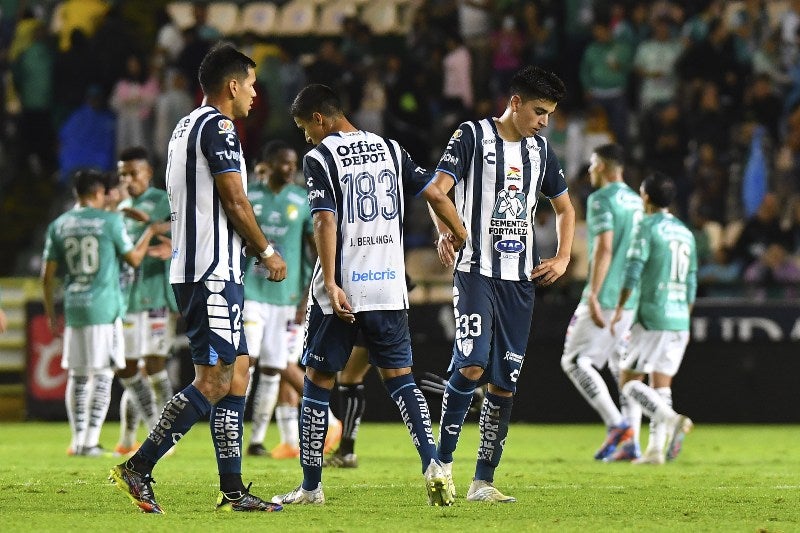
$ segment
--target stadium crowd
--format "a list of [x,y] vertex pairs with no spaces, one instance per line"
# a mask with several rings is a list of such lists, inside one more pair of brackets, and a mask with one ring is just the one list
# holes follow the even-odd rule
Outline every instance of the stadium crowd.
[[[647,171],[659,170],[675,178],[679,188],[674,212],[687,222],[698,240],[700,295],[741,294],[752,296],[792,296],[791,283],[800,280],[800,3],[796,0],[697,1],[679,0],[484,0],[413,0],[403,4],[409,30],[401,35],[377,35],[356,16],[343,19],[340,35],[263,38],[250,33],[223,35],[207,17],[207,3],[195,2],[193,27],[180,27],[168,14],[166,2],[9,0],[1,3],[0,42],[3,60],[1,175],[4,217],[14,217],[20,230],[4,237],[4,248],[15,253],[22,243],[31,249],[6,266],[7,274],[34,274],[43,232],[41,210],[48,204],[53,215],[62,211],[69,196],[68,176],[78,168],[92,167],[111,172],[122,149],[142,143],[158,157],[155,183],[163,185],[166,145],[175,123],[199,102],[197,66],[214,41],[230,39],[257,61],[258,95],[253,111],[238,126],[248,164],[268,140],[283,139],[304,152],[306,148],[287,111],[291,100],[306,83],[327,83],[344,96],[347,110],[358,127],[398,139],[419,163],[432,165],[458,122],[501,112],[509,77],[524,64],[535,64],[557,72],[569,90],[545,133],[562,162],[580,220],[589,192],[588,161],[594,147],[614,141],[627,148],[626,180],[636,188]],[[406,245],[430,247],[433,232],[427,216],[408,216]],[[585,280],[587,258],[575,257],[570,279]],[[554,215],[544,203],[537,214],[537,225],[553,227]],[[554,232],[539,231],[543,258],[555,244]],[[28,226],[19,215],[33,197],[37,212]],[[574,253],[586,253],[585,232],[578,228]]]

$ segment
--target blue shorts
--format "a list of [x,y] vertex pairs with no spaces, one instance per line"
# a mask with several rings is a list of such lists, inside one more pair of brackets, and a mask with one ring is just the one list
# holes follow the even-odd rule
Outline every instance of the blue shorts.
[[186,323],[186,331],[189,341],[193,364],[215,366],[220,359],[226,364],[232,364],[237,356],[249,354],[245,336],[242,331],[242,312],[244,300],[243,285],[228,281],[210,279],[203,282],[172,284],[173,290],[181,313]]
[[524,359],[530,331],[535,295],[534,284],[529,281],[510,281],[487,277],[480,274],[456,271],[454,278],[454,309],[456,320],[456,334],[450,371],[470,366],[481,366],[484,370],[481,383],[487,382],[514,393]]
[[302,359],[302,364],[324,372],[334,373],[344,369],[359,333],[363,334],[364,346],[368,347],[370,364],[379,368],[393,369],[411,367],[413,363],[407,310],[373,311],[355,313],[355,323],[350,324],[338,318],[335,314],[325,315],[317,304],[312,304],[307,315],[306,336]]

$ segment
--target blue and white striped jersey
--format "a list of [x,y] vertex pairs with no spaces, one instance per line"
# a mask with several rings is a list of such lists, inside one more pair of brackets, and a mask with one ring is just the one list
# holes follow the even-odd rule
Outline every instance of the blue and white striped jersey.
[[[405,276],[403,240],[404,192],[419,194],[432,179],[432,174],[416,165],[404,149],[395,141],[364,131],[330,134],[320,144],[305,155],[303,163],[311,211],[328,210],[335,214],[338,227],[337,236],[335,282],[343,289],[354,312],[377,310],[396,310],[409,308]],[[316,260],[309,297],[320,306],[326,315],[333,312],[324,284],[320,262]]]
[[242,240],[227,217],[214,181],[214,176],[224,172],[241,172],[242,184],[247,191],[247,174],[239,139],[232,121],[211,106],[201,106],[179,121],[174,130],[169,144],[166,183],[171,212],[171,229],[173,248],[170,276],[170,283],[184,283],[204,281],[212,274],[223,280],[242,284],[243,269]]
[[557,157],[544,137],[537,135],[514,142],[504,141],[499,135],[493,120],[489,118],[462,123],[452,136],[436,169],[453,176],[455,183],[455,203],[469,234],[465,246],[458,254],[455,268],[460,271],[480,273],[484,276],[517,281],[529,279],[530,272],[539,262],[533,223],[539,192],[551,199],[566,192],[567,186]]

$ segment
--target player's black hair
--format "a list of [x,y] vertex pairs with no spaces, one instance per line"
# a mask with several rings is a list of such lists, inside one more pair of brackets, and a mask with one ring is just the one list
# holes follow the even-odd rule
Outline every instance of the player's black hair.
[[536,66],[529,65],[521,69],[513,76],[510,87],[511,94],[517,94],[521,96],[523,100],[533,100],[540,99],[557,103],[566,96],[566,91],[563,81],[553,73]]
[[124,149],[117,160],[125,162],[139,160],[144,160],[149,162],[149,154],[147,149],[142,146],[135,146]]
[[644,191],[649,197],[651,203],[661,208],[665,208],[669,206],[675,198],[676,192],[676,187],[674,181],[667,175],[657,171],[651,173],[644,178],[643,185]]
[[256,64],[253,60],[236,49],[232,44],[225,42],[219,42],[206,54],[201,63],[198,75],[200,85],[205,95],[215,94],[222,89],[225,83],[231,79],[243,80],[247,77],[249,68],[255,68]]
[[290,108],[290,115],[308,121],[315,112],[322,114],[324,116],[337,116],[343,113],[341,100],[334,90],[325,85],[319,84],[310,84],[300,91],[300,92],[295,98]]
[[615,143],[608,143],[610,144],[605,144],[598,147],[593,150],[600,158],[613,164],[620,166],[624,166],[625,156],[624,149],[619,145]]
[[75,172],[72,178],[73,188],[77,197],[82,197],[92,194],[98,189],[106,190],[106,176],[100,171],[93,169],[83,169]]
[[286,150],[293,150],[293,148],[285,141],[278,139],[270,141],[263,147],[261,154],[260,161],[268,162],[274,159],[279,152]]

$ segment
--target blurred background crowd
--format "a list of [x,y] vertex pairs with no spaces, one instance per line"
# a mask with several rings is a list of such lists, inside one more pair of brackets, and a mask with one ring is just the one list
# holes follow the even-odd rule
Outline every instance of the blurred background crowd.
[[[580,219],[590,188],[587,172],[589,155],[597,145],[616,141],[627,150],[626,182],[636,188],[648,170],[661,170],[676,179],[680,191],[673,211],[695,230],[699,248],[701,296],[794,297],[800,269],[800,0],[274,0],[270,2],[198,2],[71,0],[0,0],[0,202],[0,275],[37,275],[44,226],[70,203],[69,176],[76,169],[89,166],[112,172],[119,151],[134,144],[147,146],[161,170],[174,124],[200,102],[196,68],[208,48],[218,39],[231,39],[258,63],[258,97],[250,116],[238,125],[250,169],[264,142],[281,137],[303,153],[308,148],[286,111],[296,92],[309,82],[325,83],[340,91],[356,126],[398,139],[421,165],[434,167],[450,135],[460,121],[500,114],[505,106],[509,79],[522,64],[536,64],[560,74],[569,91],[544,133],[560,157]],[[574,297],[586,275],[585,228],[579,223],[570,275],[554,293]],[[423,205],[416,205],[407,223],[406,244],[411,249],[432,250],[432,230]],[[537,235],[542,257],[554,253],[554,217],[544,201],[537,214]],[[422,259],[416,274],[436,278],[435,262]]]

